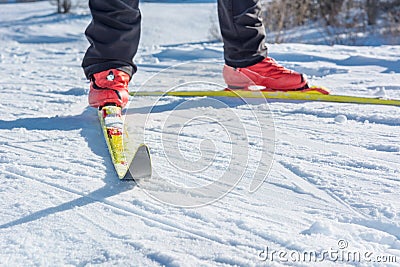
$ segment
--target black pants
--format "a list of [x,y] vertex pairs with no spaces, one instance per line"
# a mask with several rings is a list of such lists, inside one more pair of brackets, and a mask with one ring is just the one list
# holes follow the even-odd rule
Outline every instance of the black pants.
[[[136,67],[132,60],[136,53],[139,45],[141,16],[139,8],[139,0],[89,0],[89,5],[93,18],[85,33],[90,43],[90,46],[85,55],[82,63],[86,76],[89,78],[92,74],[112,68],[120,68],[127,72],[131,75],[136,72]],[[224,43],[224,56],[226,64],[233,67],[246,67],[259,62],[265,58],[267,54],[267,49],[265,43],[265,31],[260,18],[260,5],[259,0],[218,0],[218,11],[220,27]]]

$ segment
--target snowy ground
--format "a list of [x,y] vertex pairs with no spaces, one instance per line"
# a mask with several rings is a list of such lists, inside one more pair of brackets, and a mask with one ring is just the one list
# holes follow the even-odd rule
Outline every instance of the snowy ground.
[[[87,83],[79,66],[87,45],[83,32],[91,17],[86,14],[55,16],[54,7],[46,3],[0,4],[0,68],[1,72],[0,141],[0,266],[81,266],[92,265],[111,266],[231,266],[308,265],[311,261],[316,265],[397,266],[400,260],[400,108],[365,105],[273,102],[269,104],[255,103],[248,105],[230,100],[225,100],[226,108],[203,103],[204,99],[193,99],[189,106],[176,109],[184,100],[173,98],[162,98],[149,121],[146,138],[152,150],[154,167],[161,177],[182,178],[181,183],[210,183],[225,170],[226,153],[233,151],[247,151],[245,158],[257,158],[259,137],[249,109],[262,118],[273,118],[275,151],[273,164],[266,180],[254,194],[247,191],[251,179],[246,175],[226,196],[211,204],[196,208],[179,208],[160,203],[135,184],[117,181],[98,123],[95,110],[87,107]],[[371,47],[283,44],[269,46],[270,54],[286,66],[306,73],[314,84],[325,85],[340,94],[372,96],[385,89],[387,96],[400,99],[400,46],[381,46]],[[174,4],[143,3],[143,38],[136,61],[140,68],[130,89],[136,90],[151,76],[166,67],[194,60],[205,60],[218,63],[222,61],[222,43],[207,43],[210,17],[215,17],[215,3]],[[165,148],[175,144],[167,143],[179,133],[181,137],[178,147],[184,158],[176,163],[190,166],[185,162],[201,157],[202,139],[213,138],[217,158],[204,175],[180,176],[169,160],[180,160],[176,152],[167,159],[158,143],[161,139]],[[236,130],[243,126],[252,142],[237,137],[233,143],[226,142],[225,132],[214,125]],[[152,97],[131,99],[130,114],[155,101]],[[193,114],[202,114],[215,119],[216,123],[205,120],[190,124]],[[231,171],[240,171],[255,162],[236,162]],[[176,123],[162,124],[167,118],[177,118],[186,123],[185,127]],[[230,119],[232,114],[239,114],[241,119],[236,125]],[[200,70],[191,79],[207,79],[201,76],[206,70]],[[178,11],[181,18],[175,25],[172,19]],[[261,162],[261,170],[268,170],[267,162]],[[211,146],[205,145],[206,158]]]

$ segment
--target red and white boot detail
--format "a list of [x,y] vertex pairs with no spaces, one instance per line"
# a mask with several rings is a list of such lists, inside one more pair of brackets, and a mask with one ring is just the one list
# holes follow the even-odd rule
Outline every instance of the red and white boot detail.
[[251,66],[243,68],[235,68],[225,65],[223,71],[223,76],[228,87],[228,89],[257,90],[280,91],[293,91],[302,90],[308,88],[306,76],[300,73],[288,69],[278,64],[274,59],[267,57],[263,61]]
[[100,108],[109,105],[115,105],[124,108],[129,100],[128,84],[130,80],[130,76],[126,73],[120,70],[116,69],[111,69],[109,70],[103,71],[95,74],[91,77],[91,81],[89,95],[89,105],[96,108]]

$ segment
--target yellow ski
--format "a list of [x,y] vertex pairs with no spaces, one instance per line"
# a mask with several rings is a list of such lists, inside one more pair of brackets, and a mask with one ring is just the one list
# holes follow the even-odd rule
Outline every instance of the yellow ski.
[[130,142],[128,134],[122,116],[120,107],[114,106],[104,106],[98,113],[101,126],[104,136],[111,158],[119,179],[138,179],[149,178],[151,175],[151,163],[149,150],[147,146],[143,144],[136,145],[133,147],[128,145],[136,142]]
[[263,91],[241,90],[232,90],[210,91],[171,91],[167,92],[155,91],[145,91],[131,92],[130,94],[134,96],[166,96],[189,97],[225,97],[248,98],[260,98],[280,100],[310,101],[328,102],[347,103],[383,105],[400,106],[400,99],[390,99],[375,97],[363,97],[340,95],[335,95],[323,93],[321,92],[321,88],[317,87],[312,87],[306,91]]

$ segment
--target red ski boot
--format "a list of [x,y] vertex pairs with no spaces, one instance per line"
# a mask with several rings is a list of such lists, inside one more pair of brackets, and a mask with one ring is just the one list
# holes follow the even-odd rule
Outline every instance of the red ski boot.
[[116,69],[111,69],[106,71],[105,71],[94,74],[91,78],[91,82],[89,94],[89,105],[96,108],[100,108],[106,105],[115,105],[124,108],[129,100],[128,84],[130,80],[130,76],[126,73],[120,70]]
[[251,66],[243,68],[235,68],[225,65],[223,70],[223,74],[225,81],[228,86],[228,89],[257,90],[282,91],[289,91],[300,90],[308,88],[306,76],[304,75],[288,69],[280,65],[273,59],[266,57],[263,61]]

